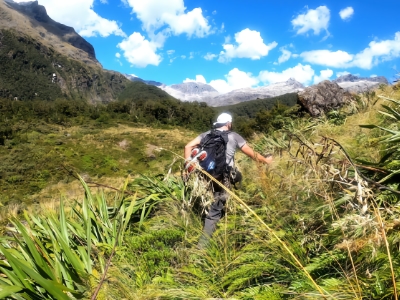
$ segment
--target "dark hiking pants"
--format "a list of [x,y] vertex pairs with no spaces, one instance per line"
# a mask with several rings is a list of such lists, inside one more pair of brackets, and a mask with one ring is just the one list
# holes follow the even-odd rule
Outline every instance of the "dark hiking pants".
[[[221,218],[225,215],[225,205],[228,198],[228,193],[221,187],[215,183],[213,183],[214,195],[214,201],[211,205],[208,213],[205,219],[205,221],[202,236],[201,236],[198,244],[199,248],[203,248],[207,246],[210,239],[216,229],[217,224]],[[229,181],[224,180],[224,185],[229,188]]]

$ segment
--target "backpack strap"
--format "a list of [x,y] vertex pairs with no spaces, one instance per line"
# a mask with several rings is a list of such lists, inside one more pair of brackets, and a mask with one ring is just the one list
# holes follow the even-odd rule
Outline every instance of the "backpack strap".
[[213,135],[219,135],[224,139],[225,145],[228,143],[229,139],[228,135],[232,132],[230,131],[222,131],[215,129],[213,129],[201,140],[200,145],[202,147],[206,146],[208,143],[213,137]]
[[226,145],[228,143],[229,139],[228,135],[230,135],[228,134],[232,132],[230,131],[222,131],[214,129],[214,131],[213,129],[214,134],[219,135],[224,139]]

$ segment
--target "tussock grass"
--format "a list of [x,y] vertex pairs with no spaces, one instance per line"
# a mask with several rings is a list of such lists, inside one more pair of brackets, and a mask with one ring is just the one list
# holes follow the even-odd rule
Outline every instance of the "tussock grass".
[[[272,166],[262,166],[239,154],[236,161],[244,176],[243,188],[231,194],[225,217],[221,220],[208,248],[199,250],[196,246],[203,224],[203,218],[212,199],[207,183],[201,177],[191,176],[187,181],[180,173],[179,149],[170,149],[177,154],[170,158],[168,169],[163,176],[138,176],[126,182],[127,192],[137,194],[137,201],[128,197],[126,203],[133,203],[142,210],[132,218],[116,251],[104,283],[98,274],[90,280],[90,294],[101,282],[100,297],[107,299],[397,299],[398,271],[398,243],[400,237],[397,231],[400,215],[397,208],[399,197],[388,190],[381,190],[372,182],[380,180],[395,190],[396,164],[389,162],[393,173],[381,175],[373,165],[364,165],[367,161],[378,162],[383,152],[388,151],[382,143],[383,132],[378,129],[359,129],[359,125],[375,123],[384,126],[392,124],[379,113],[381,100],[372,105],[377,99],[368,94],[354,107],[360,111],[337,123],[338,119],[298,120],[269,136],[259,135],[250,141],[257,150],[274,154],[275,160]],[[112,203],[123,197],[121,193],[103,193],[93,210],[96,215],[106,217],[105,211],[113,207]],[[111,239],[92,249],[108,256],[114,244]],[[113,128],[106,134],[115,141],[121,141],[117,128]],[[176,132],[176,137],[187,140],[184,136],[193,134]],[[125,130],[124,138],[135,133],[129,128]],[[104,264],[94,269],[101,275],[104,270]],[[143,146],[156,144],[146,138]],[[118,181],[112,182],[112,177],[104,177],[117,187]],[[109,230],[107,226],[98,225],[99,230]],[[75,212],[67,206],[68,215]],[[148,134],[145,128],[141,136]],[[84,213],[83,208],[74,211]]]
[[0,211],[0,223],[4,223],[3,224],[13,217],[17,217],[21,212],[23,208],[24,207],[20,204],[12,204],[5,207],[3,207]]

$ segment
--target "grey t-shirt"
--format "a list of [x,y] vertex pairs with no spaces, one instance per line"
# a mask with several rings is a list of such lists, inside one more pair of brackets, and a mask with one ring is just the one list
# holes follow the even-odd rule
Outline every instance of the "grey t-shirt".
[[[235,132],[229,132],[228,136],[228,140],[226,152],[226,163],[230,166],[234,166],[234,155],[236,151],[237,148],[242,148],[246,143],[245,139]],[[212,131],[208,131],[199,135],[198,137],[200,140],[204,137],[209,133]]]

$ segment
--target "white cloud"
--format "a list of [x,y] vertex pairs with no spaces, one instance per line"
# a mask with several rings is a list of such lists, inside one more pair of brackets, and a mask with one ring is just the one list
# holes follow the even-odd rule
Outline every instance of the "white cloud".
[[260,81],[249,72],[243,72],[236,68],[235,68],[230,71],[226,77],[228,83],[232,86],[238,88],[242,88],[254,86],[258,84],[259,82]]
[[121,54],[117,52],[115,55],[118,59],[119,58],[121,57]]
[[216,54],[208,53],[203,57],[207,60],[212,60],[218,56]]
[[330,13],[329,9],[325,6],[320,6],[314,10],[310,9],[304,14],[300,14],[294,19],[291,22],[295,31],[297,28],[297,34],[303,34],[309,31],[313,31],[316,36],[324,29],[328,34],[328,28],[330,17]]
[[339,12],[339,14],[341,18],[341,19],[345,20],[350,18],[354,13],[354,9],[352,7],[348,7],[343,9]]
[[222,23],[220,28],[218,32],[217,30],[217,33],[221,33],[221,34],[225,32],[225,25],[226,24]]
[[370,42],[368,47],[359,53],[355,55],[353,65],[365,69],[369,69],[383,61],[388,61],[400,57],[400,31],[396,32],[394,40],[386,40],[378,42],[374,41]]
[[280,64],[287,61],[291,58],[292,54],[289,50],[285,49],[285,47],[281,47],[280,50],[282,53],[280,57],[278,58],[278,62],[273,64]]
[[320,71],[320,75],[315,75],[314,78],[314,84],[318,84],[318,83],[323,81],[326,80],[330,80],[333,74],[333,71],[329,69],[325,69],[327,70],[322,70]]
[[186,55],[181,55],[182,60],[183,59],[186,59]]
[[400,31],[395,34],[394,40],[374,41],[370,42],[368,47],[357,54],[354,55],[340,50],[334,52],[329,50],[316,50],[300,53],[305,62],[326,66],[340,68],[358,67],[364,69],[370,69],[381,62],[391,60],[400,57]]
[[130,36],[117,45],[124,53],[124,57],[134,66],[139,67],[145,67],[148,65],[153,65],[158,66],[162,59],[156,52],[157,46],[152,42],[147,40],[139,33],[135,32]]
[[196,8],[186,14],[175,15],[167,16],[166,18],[166,22],[171,28],[173,34],[178,35],[186,33],[189,37],[193,36],[200,37],[208,36],[211,32],[211,27],[208,23],[207,19],[202,15],[202,8]]
[[191,79],[187,78],[183,81],[184,83],[189,82],[198,82],[206,84],[206,80],[203,75],[196,75],[196,79]]
[[[233,68],[226,76],[225,74],[225,79],[221,79],[213,80],[208,84],[215,88],[218,92],[222,93],[226,93],[236,89],[244,88],[248,87],[252,87],[258,84],[259,80],[250,73],[243,72],[236,68]],[[189,82],[198,82],[206,84],[208,83],[203,75],[196,75],[196,79],[185,78],[184,83]]]
[[158,30],[166,26],[163,30],[163,34],[167,34],[171,33],[175,35],[179,35],[184,33],[190,36],[203,37],[211,33],[212,31],[207,19],[203,15],[201,8],[196,8],[187,12],[183,0],[145,0],[126,0],[126,1],[143,25],[143,29],[151,36]]
[[213,80],[208,84],[215,88],[218,92],[222,93],[226,93],[236,89],[251,87],[256,86],[260,81],[250,73],[243,72],[236,68],[234,68],[225,76],[225,80],[221,79]]
[[228,84],[226,80],[220,79],[216,79],[218,80],[213,80],[208,84],[210,85],[216,90],[220,93],[222,94],[227,93],[235,89]]
[[279,73],[280,72],[261,71],[258,76],[259,80],[265,84],[270,84],[278,82],[282,82],[286,81],[291,78],[293,78],[298,81],[305,85],[309,85],[315,73],[313,69],[312,69],[310,65],[305,65],[299,64],[293,68],[289,68]]
[[[172,35],[178,35],[185,34],[189,37],[204,37],[214,32],[206,19],[201,8],[195,8],[191,11],[187,11],[185,6],[183,0],[145,0],[122,0],[124,4],[132,8],[132,11],[142,23],[142,29],[147,33],[148,40],[144,38],[140,39],[136,34],[134,41],[134,45],[135,53],[132,52],[132,47],[126,46],[132,53],[124,53],[124,57],[129,57],[128,61],[132,63],[136,66],[140,66],[144,67],[149,64],[158,65],[163,58],[156,52],[163,47],[168,37]],[[176,58],[170,58],[173,53],[170,49],[167,53],[171,62]],[[146,49],[150,51],[147,58],[143,55]],[[194,58],[191,52],[189,59]],[[138,44],[142,41],[143,45]],[[136,59],[137,55],[140,59]],[[142,64],[140,60],[143,60]]]
[[336,75],[338,77],[344,76],[352,73],[348,72],[349,71],[343,71],[341,72],[337,72]]
[[327,66],[334,67],[346,67],[352,60],[354,56],[344,51],[339,50],[334,52],[327,50],[315,50],[311,51],[307,51],[300,54],[304,61],[309,63]]
[[175,52],[175,50],[168,50],[167,53],[169,55],[173,55]]
[[[73,27],[81,36],[88,37],[97,36],[106,37],[110,35],[116,35],[125,37],[126,35],[121,29],[116,21],[105,19],[98,15],[93,9],[94,0],[73,0],[65,1],[43,0],[39,0],[39,4],[45,6],[48,15],[54,20],[58,22]],[[15,2],[26,2],[26,0],[15,0]]]
[[78,29],[79,34],[85,37],[91,37],[99,35],[102,37],[106,37],[113,34],[120,36],[126,37],[126,34],[120,29],[118,25],[115,21],[111,21],[100,17],[94,11],[90,10],[85,21],[86,24],[80,29]]
[[[253,74],[242,71],[237,68],[232,69],[225,77],[225,79],[219,79],[210,81],[208,84],[215,88],[219,93],[227,93],[237,89],[255,87],[262,83],[266,85],[272,84],[274,83],[287,81],[288,79],[293,78],[307,86],[308,85],[314,82],[315,83],[330,78],[333,74],[332,70],[329,69],[320,71],[320,75],[315,75],[315,72],[310,65],[305,65],[299,64],[293,68],[289,68],[281,72],[261,71],[258,76],[254,76]],[[189,82],[193,81],[198,82],[207,83],[203,75],[197,75],[195,80],[187,78],[184,82]]]
[[235,38],[237,45],[229,44],[223,44],[224,51],[221,51],[220,56],[218,60],[220,62],[229,62],[233,58],[249,58],[253,60],[257,60],[264,56],[267,56],[269,51],[277,46],[277,42],[273,42],[268,45],[264,44],[264,42],[259,32],[251,30],[247,28],[235,34]]
[[373,74],[369,76],[371,77],[369,78],[374,78],[379,76],[375,74]]

